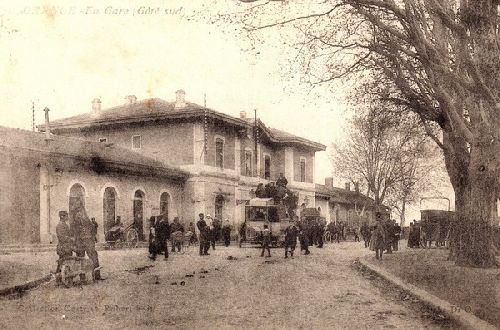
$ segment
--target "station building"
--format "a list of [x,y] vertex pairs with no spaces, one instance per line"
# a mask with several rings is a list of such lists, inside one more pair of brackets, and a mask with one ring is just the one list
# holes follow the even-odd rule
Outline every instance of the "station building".
[[102,110],[100,99],[93,100],[88,112],[40,125],[37,132],[0,127],[0,221],[4,229],[0,231],[0,243],[54,243],[58,210],[72,211],[72,206],[77,199],[83,201],[90,217],[94,217],[99,225],[98,240],[103,241],[105,232],[119,215],[125,225],[135,222],[140,225],[142,238],[148,231],[148,218],[153,215],[166,214],[171,221],[177,215],[185,225],[196,221],[198,213],[209,214],[222,220],[227,219],[236,227],[244,220],[244,206],[251,199],[258,184],[275,181],[282,172],[287,179],[289,188],[299,196],[299,205],[318,208],[327,221],[350,221],[356,214],[370,217],[370,200],[358,192],[333,187],[333,179],[325,185],[316,185],[314,178],[315,153],[327,149],[324,145],[266,126],[260,119],[248,118],[244,111],[235,117],[186,101],[184,91],[178,90],[173,103],[157,98],[138,100],[134,95],[126,96],[124,104]]

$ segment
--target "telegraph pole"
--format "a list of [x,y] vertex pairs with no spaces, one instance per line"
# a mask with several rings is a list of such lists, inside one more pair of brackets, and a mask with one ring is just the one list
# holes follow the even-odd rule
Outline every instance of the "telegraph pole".
[[257,111],[258,110],[254,109],[254,159],[255,177],[258,177],[259,175],[257,166],[258,164],[258,160],[257,162],[258,156],[258,135],[257,116]]

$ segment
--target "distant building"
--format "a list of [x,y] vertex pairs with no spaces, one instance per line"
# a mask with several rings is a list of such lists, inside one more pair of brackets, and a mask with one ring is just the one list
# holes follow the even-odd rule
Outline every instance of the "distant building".
[[325,185],[316,184],[316,189],[315,202],[316,206],[320,208],[322,214],[326,219],[327,222],[332,222],[337,223],[341,222],[350,227],[360,227],[364,222],[373,223],[375,219],[375,212],[380,211],[384,217],[389,217],[389,210],[385,208],[381,210],[376,210],[376,205],[373,199],[362,194],[357,187],[352,191],[349,183],[345,183],[345,189],[334,187],[333,182],[333,178],[325,178]]

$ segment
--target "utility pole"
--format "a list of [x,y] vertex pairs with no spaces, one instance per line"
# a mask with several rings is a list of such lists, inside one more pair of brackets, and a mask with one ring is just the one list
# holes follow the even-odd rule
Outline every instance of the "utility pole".
[[32,131],[35,132],[35,112],[34,101],[32,101]]
[[255,177],[258,177],[259,175],[257,166],[258,164],[258,160],[257,162],[258,156],[258,135],[257,116],[257,111],[258,110],[254,109],[254,165],[255,171],[254,169]]

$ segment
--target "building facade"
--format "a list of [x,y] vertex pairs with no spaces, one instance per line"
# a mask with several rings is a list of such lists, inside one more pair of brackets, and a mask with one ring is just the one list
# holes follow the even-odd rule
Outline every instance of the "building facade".
[[[136,199],[135,191],[147,201],[143,217],[161,214],[162,208],[156,202],[164,189],[172,201],[169,219],[174,215],[179,216],[184,224],[196,221],[198,213],[209,214],[222,220],[227,219],[236,227],[244,218],[244,206],[251,199],[258,184],[275,181],[281,172],[288,180],[288,187],[299,195],[299,205],[303,203],[310,207],[315,207],[314,160],[316,151],[325,150],[325,146],[266,126],[260,120],[246,117],[245,112],[241,112],[238,118],[188,102],[183,91],[176,91],[176,102],[168,102],[157,98],[139,101],[133,96],[126,96],[126,103],[109,109],[101,109],[99,100],[93,100],[91,112],[51,122],[49,127],[50,133],[62,139],[67,138],[76,139],[127,151],[149,161],[156,162],[169,169],[176,169],[188,175],[181,185],[163,189],[164,180],[155,179],[151,182],[140,178],[141,185],[136,185],[139,189],[132,191],[132,182],[121,182],[117,179],[105,178],[112,183],[115,190],[110,196],[129,194],[126,198]],[[110,194],[110,189],[102,188],[104,183],[83,173],[75,174],[73,178],[64,176],[65,180],[77,182],[84,188],[96,219],[105,229],[106,215],[98,212],[105,199],[92,191],[98,189],[100,194]],[[114,213],[126,219],[131,217],[130,209],[119,209]],[[39,131],[46,132],[46,125],[39,125]]]
[[163,164],[125,149],[101,143],[72,138],[0,127],[0,226],[0,243],[56,243],[55,228],[58,222],[58,211],[63,210],[69,211],[71,220],[73,207],[78,200],[85,205],[89,217],[94,217],[99,224],[98,241],[104,241],[104,232],[114,224],[116,216],[120,216],[125,224],[135,223],[141,235],[148,232],[148,218],[152,215],[164,213],[171,217],[181,215],[182,209],[184,185],[189,175],[184,171]]

